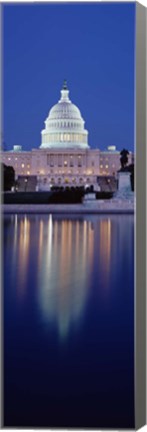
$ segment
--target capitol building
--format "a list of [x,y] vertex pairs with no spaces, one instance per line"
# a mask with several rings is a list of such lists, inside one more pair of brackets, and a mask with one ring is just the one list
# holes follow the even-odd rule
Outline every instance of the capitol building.
[[[85,122],[78,107],[72,103],[69,97],[69,91],[65,80],[61,92],[61,96],[59,101],[50,110],[45,122],[45,126],[41,133],[41,143],[39,148],[35,148],[30,151],[26,151],[22,149],[21,145],[15,145],[11,151],[2,151],[2,162],[6,165],[14,166],[15,176],[23,190],[23,182],[28,181],[28,188],[32,183],[32,189],[39,190],[49,190],[53,186],[83,186],[85,187],[93,185],[95,190],[101,190],[102,179],[106,178],[109,182],[116,178],[117,172],[120,168],[120,151],[117,151],[115,146],[109,146],[106,151],[102,151],[98,148],[94,149],[90,148],[88,141],[88,131],[85,127]],[[128,163],[132,163],[133,155],[130,151],[129,154]],[[34,178],[34,184],[32,181]]]

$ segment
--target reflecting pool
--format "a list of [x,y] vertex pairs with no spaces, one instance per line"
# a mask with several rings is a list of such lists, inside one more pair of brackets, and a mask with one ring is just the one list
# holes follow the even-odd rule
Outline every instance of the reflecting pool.
[[4,395],[5,427],[31,427],[134,428],[134,219],[132,215],[95,216],[85,215],[81,216],[25,215],[9,215],[4,218],[4,364]]

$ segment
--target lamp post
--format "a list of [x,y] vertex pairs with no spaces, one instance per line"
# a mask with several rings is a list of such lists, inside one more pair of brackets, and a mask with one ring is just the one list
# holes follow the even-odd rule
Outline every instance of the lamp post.
[[25,192],[26,192],[28,180],[28,178],[25,178],[24,182],[25,180]]

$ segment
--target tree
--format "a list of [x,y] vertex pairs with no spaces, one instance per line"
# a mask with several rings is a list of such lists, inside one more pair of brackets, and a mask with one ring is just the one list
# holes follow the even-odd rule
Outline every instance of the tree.
[[121,170],[125,170],[125,168],[128,162],[128,159],[129,151],[125,149],[123,149],[120,153],[121,157],[120,158],[121,166]]
[[12,186],[16,185],[15,184],[15,172],[13,167],[11,166],[7,166],[4,164],[2,164],[2,169],[3,181],[3,185],[4,191],[6,191],[11,190]]

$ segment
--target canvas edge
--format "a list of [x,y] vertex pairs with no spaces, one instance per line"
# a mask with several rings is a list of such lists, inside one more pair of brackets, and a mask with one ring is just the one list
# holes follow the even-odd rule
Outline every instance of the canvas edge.
[[[2,214],[0,211],[0,428],[4,427],[3,426],[3,304],[2,287],[3,283],[2,282],[3,277],[2,275],[3,271],[2,256]],[[0,149],[1,151],[2,141],[2,132],[1,134],[3,121],[2,118],[2,91],[3,87],[2,82],[2,59],[3,55],[2,44],[3,44],[2,37],[2,10],[3,6],[1,2],[0,5]],[[0,209],[1,211],[2,197],[2,192],[1,194],[2,188],[2,180],[1,163],[0,166]]]
[[146,424],[146,137],[146,56],[146,29],[147,9],[136,1],[136,59],[135,63],[136,79],[136,101],[135,105],[136,115],[135,135],[136,143],[136,197],[135,250],[135,332],[135,429],[137,430]]
[[[135,277],[136,281],[135,298],[135,429],[137,430],[146,424],[146,288],[146,216],[147,212],[146,205],[146,164],[147,160],[146,149],[147,140],[146,119],[146,59],[147,55],[146,50],[146,35],[147,9],[136,1],[136,62],[135,66],[136,72],[136,125],[135,129],[136,143],[136,220],[135,235],[136,239],[135,264]],[[1,50],[0,61],[0,90],[2,90],[2,37],[0,45]],[[3,427],[2,408],[2,386],[1,384],[0,413],[0,427]],[[2,34],[2,4],[0,4],[0,34]],[[1,353],[0,381],[2,384],[2,351]],[[2,290],[2,267],[0,267],[0,286]],[[1,96],[0,125],[2,124],[2,98]],[[2,227],[0,222],[0,246],[2,241]],[[0,338],[2,342],[2,325],[0,326]],[[1,322],[2,323],[2,293],[1,295]],[[1,189],[1,171],[0,173],[0,191]],[[0,258],[0,265],[2,265],[2,261]],[[2,198],[0,194],[0,204]]]

